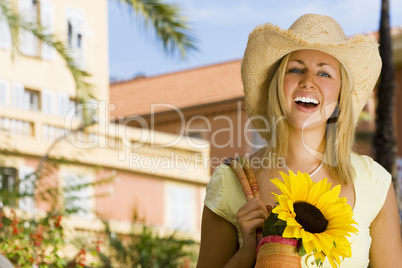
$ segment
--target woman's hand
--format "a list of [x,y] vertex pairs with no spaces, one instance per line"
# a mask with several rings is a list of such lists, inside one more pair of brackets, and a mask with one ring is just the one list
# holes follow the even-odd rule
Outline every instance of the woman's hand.
[[260,198],[255,198],[250,200],[244,205],[239,209],[236,215],[236,219],[239,225],[241,233],[243,240],[243,248],[255,252],[257,245],[256,230],[263,227],[264,222],[269,215],[267,208]]

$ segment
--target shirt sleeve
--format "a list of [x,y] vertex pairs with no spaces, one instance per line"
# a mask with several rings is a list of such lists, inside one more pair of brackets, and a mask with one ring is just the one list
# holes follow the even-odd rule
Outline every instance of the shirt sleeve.
[[229,211],[229,205],[227,201],[227,191],[226,187],[227,175],[227,169],[228,167],[224,165],[220,165],[215,169],[207,186],[206,190],[206,194],[204,202],[205,206],[206,206],[212,211],[230,222],[232,222]]
[[378,206],[378,212],[380,211],[384,204],[386,199],[392,178],[391,174],[383,167],[371,158],[367,156],[365,156],[365,161],[369,169],[369,172],[370,178],[372,182],[376,193],[376,198],[375,196]]

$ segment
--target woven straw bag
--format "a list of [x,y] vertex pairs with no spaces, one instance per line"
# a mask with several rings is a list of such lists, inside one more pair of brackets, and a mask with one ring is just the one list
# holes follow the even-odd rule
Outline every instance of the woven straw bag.
[[299,242],[295,239],[290,239],[284,238],[280,236],[273,235],[264,237],[260,242],[257,248],[257,258],[255,268],[301,268],[301,258],[298,253],[299,247]]

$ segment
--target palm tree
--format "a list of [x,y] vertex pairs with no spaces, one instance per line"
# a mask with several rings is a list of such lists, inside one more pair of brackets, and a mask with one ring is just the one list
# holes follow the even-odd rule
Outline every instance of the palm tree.
[[[163,0],[115,0],[121,3],[134,13],[142,18],[147,29],[154,28],[158,41],[162,43],[164,49],[167,55],[170,55],[178,52],[184,60],[188,52],[197,50],[196,44],[196,39],[192,36],[190,28],[187,26],[185,18],[180,15],[180,10],[176,5],[164,3]],[[19,52],[20,41],[18,32],[22,30],[30,32],[42,42],[54,48],[57,52],[65,61],[68,69],[72,75],[75,82],[78,102],[83,104],[94,98],[92,92],[92,85],[85,81],[90,75],[87,71],[81,70],[70,55],[63,42],[56,40],[55,36],[47,32],[40,24],[27,22],[16,12],[11,7],[8,0],[0,0],[0,13],[7,22],[10,28],[12,48],[12,58]],[[84,127],[90,120],[88,115],[84,116]]]
[[383,63],[377,94],[378,102],[376,112],[376,130],[374,135],[373,144],[375,151],[375,159],[386,169],[392,174],[393,182],[396,190],[396,167],[395,163],[396,153],[396,144],[394,134],[393,120],[394,108],[393,102],[394,98],[395,81],[394,68],[392,57],[392,42],[390,30],[389,7],[389,0],[382,0],[381,18],[380,23],[379,37],[380,47],[379,46],[380,53]]
[[135,12],[135,15],[142,16],[147,27],[150,23],[154,29],[159,40],[162,44],[167,54],[171,54],[175,52],[179,52],[182,58],[186,58],[187,52],[198,49],[195,47],[196,40],[190,33],[190,29],[186,24],[186,20],[180,15],[180,9],[177,5],[163,3],[163,0],[115,0],[125,5],[131,10]]

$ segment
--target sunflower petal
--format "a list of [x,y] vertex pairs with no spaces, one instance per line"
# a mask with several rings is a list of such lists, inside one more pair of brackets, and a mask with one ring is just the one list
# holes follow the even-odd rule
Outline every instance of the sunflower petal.
[[304,247],[307,254],[310,254],[314,249],[314,247],[311,241],[309,242],[305,242],[302,238],[302,242]]
[[285,183],[280,180],[275,178],[276,179],[272,179],[271,181],[282,193],[283,194],[287,196],[288,197],[292,196],[291,195],[290,192],[290,188],[288,188],[285,184]]
[[341,187],[342,186],[338,185],[326,192],[320,197],[316,205],[316,207],[320,209],[321,211],[325,210],[325,206],[329,205],[327,204],[335,203],[339,195],[341,188]]
[[288,238],[294,238],[294,228],[298,228],[297,227],[287,226],[284,231],[282,235],[283,237]]
[[326,191],[326,187],[327,181],[326,183],[327,178],[316,183],[312,186],[308,196],[306,200],[309,203],[313,205],[316,205],[320,196]]

